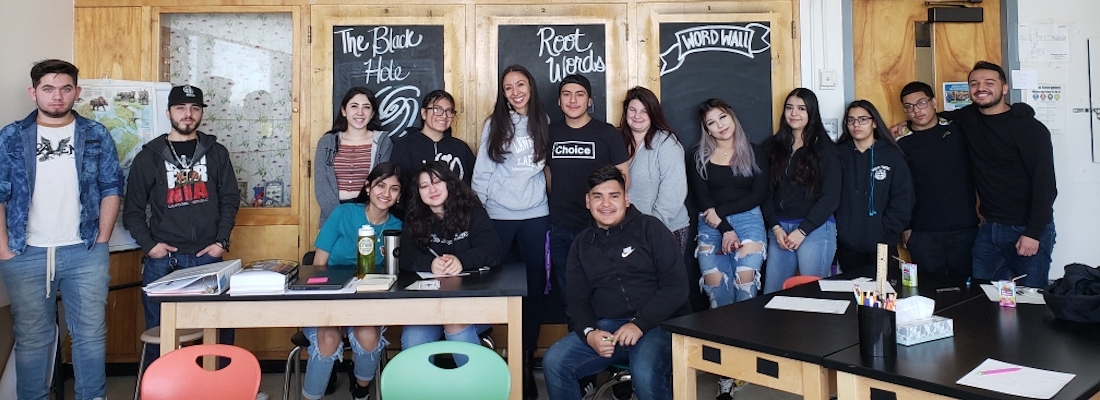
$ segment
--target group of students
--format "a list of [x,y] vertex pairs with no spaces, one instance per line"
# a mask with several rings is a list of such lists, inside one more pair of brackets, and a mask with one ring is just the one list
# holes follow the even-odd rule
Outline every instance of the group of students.
[[[829,277],[835,263],[848,271],[875,264],[878,243],[890,245],[892,262],[897,263],[897,244],[909,247],[922,272],[957,274],[989,279],[1026,272],[1045,280],[1053,239],[1052,204],[1055,193],[1050,135],[1026,105],[1009,107],[1003,100],[1008,84],[999,66],[981,61],[970,75],[973,106],[937,115],[933,90],[918,81],[904,87],[901,98],[910,122],[890,127],[868,100],[853,101],[845,110],[840,138],[835,143],[825,130],[817,97],[810,89],[796,88],[786,98],[777,133],[763,144],[751,143],[731,105],[720,99],[707,99],[696,108],[703,136],[688,158],[652,90],[637,86],[625,94],[619,127],[591,118],[591,83],[582,75],[568,75],[560,81],[558,101],[565,119],[550,123],[530,72],[517,64],[503,70],[492,114],[486,119],[476,157],[467,144],[449,135],[457,103],[444,91],[429,92],[420,111],[425,125],[408,130],[395,144],[379,130],[376,99],[368,89],[354,88],[345,96],[331,132],[320,140],[317,157],[317,198],[321,205],[323,226],[316,245],[321,265],[329,254],[346,253],[341,262],[353,263],[355,229],[365,222],[389,230],[402,223],[386,212],[400,201],[403,186],[409,203],[404,217],[402,269],[449,274],[500,263],[506,253],[517,251],[526,266],[529,294],[524,303],[525,398],[538,397],[530,376],[530,360],[538,335],[546,288],[545,262],[549,252],[553,287],[567,308],[572,330],[585,339],[599,327],[573,323],[588,320],[601,297],[593,283],[615,273],[629,305],[634,283],[621,283],[634,270],[574,273],[586,244],[614,239],[578,238],[597,227],[611,237],[616,225],[601,225],[601,217],[623,214],[616,224],[631,219],[625,210],[595,207],[609,195],[592,191],[605,182],[620,180],[630,208],[661,223],[681,256],[689,249],[691,217],[684,202],[690,191],[699,211],[695,251],[701,274],[699,285],[714,308],[779,290],[793,274]],[[442,338],[477,342],[477,326],[405,327],[402,347]],[[366,369],[356,365],[357,390],[371,379],[383,341],[379,328],[356,328],[355,353],[372,358]],[[635,329],[642,324],[649,330],[680,311],[686,295],[641,324],[640,315],[597,315],[598,319],[627,317]],[[334,359],[340,338],[335,328],[319,328],[327,334],[318,356]],[[573,395],[554,379],[584,377],[546,373],[553,399]],[[304,394],[318,399],[327,369],[317,369]],[[983,244],[975,208],[977,193],[982,199],[983,228],[999,236]],[[656,292],[635,296],[628,310],[640,311],[656,297]],[[668,383],[635,381],[634,386],[654,384],[638,395],[664,393]],[[1011,253],[1001,242],[1005,225],[1017,229]],[[552,347],[543,366],[550,372],[562,360]],[[722,379],[720,399],[738,386],[731,380]],[[620,331],[607,336],[621,346],[620,340]],[[659,292],[669,282],[658,282],[652,289]],[[623,247],[622,259],[637,248]],[[344,243],[329,239],[338,231]],[[598,345],[590,351],[605,356]],[[338,205],[350,201],[370,204]]]

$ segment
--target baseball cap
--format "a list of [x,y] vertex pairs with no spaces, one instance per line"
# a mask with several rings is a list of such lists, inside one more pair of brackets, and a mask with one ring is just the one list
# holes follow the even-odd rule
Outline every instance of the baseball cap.
[[559,86],[559,94],[564,86],[571,83],[574,84],[582,85],[590,98],[592,95],[591,84],[589,80],[582,75],[578,74],[573,74],[565,77],[560,81]]
[[168,105],[170,107],[179,104],[195,104],[203,107],[207,107],[203,100],[203,92],[200,88],[189,85],[184,85],[182,86],[176,86],[170,91]]

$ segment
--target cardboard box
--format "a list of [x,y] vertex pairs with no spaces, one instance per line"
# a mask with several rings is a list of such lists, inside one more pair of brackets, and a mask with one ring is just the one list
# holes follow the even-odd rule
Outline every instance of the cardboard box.
[[953,320],[938,316],[933,316],[897,324],[897,343],[903,345],[908,346],[953,336]]

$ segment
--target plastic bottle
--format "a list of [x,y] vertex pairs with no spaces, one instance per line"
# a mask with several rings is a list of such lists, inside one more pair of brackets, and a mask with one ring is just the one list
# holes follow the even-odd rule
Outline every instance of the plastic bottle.
[[363,225],[359,230],[357,244],[358,249],[357,266],[357,276],[362,279],[366,274],[375,273],[379,273],[375,262],[376,258],[375,245],[376,240],[374,228],[369,225]]

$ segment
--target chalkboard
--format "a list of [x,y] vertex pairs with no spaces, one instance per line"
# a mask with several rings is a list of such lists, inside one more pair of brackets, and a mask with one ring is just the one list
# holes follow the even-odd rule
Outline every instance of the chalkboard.
[[678,134],[689,156],[702,134],[697,112],[698,105],[710,98],[719,98],[730,104],[752,142],[761,143],[773,134],[771,47],[769,42],[770,22],[715,23],[660,23],[661,103],[670,125]]
[[392,136],[402,136],[407,127],[420,126],[420,103],[425,94],[435,89],[444,89],[444,30],[442,25],[384,25],[380,26],[333,26],[333,116],[339,109],[341,100],[348,89],[354,86],[362,86],[374,91],[379,102],[379,115],[385,131]]
[[558,104],[558,85],[563,77],[573,74],[582,74],[591,81],[593,106],[589,111],[593,118],[606,121],[607,90],[606,67],[606,26],[601,24],[587,25],[499,25],[498,30],[498,45],[497,81],[504,68],[514,64],[524,65],[534,77],[542,101],[551,122],[565,118]]

